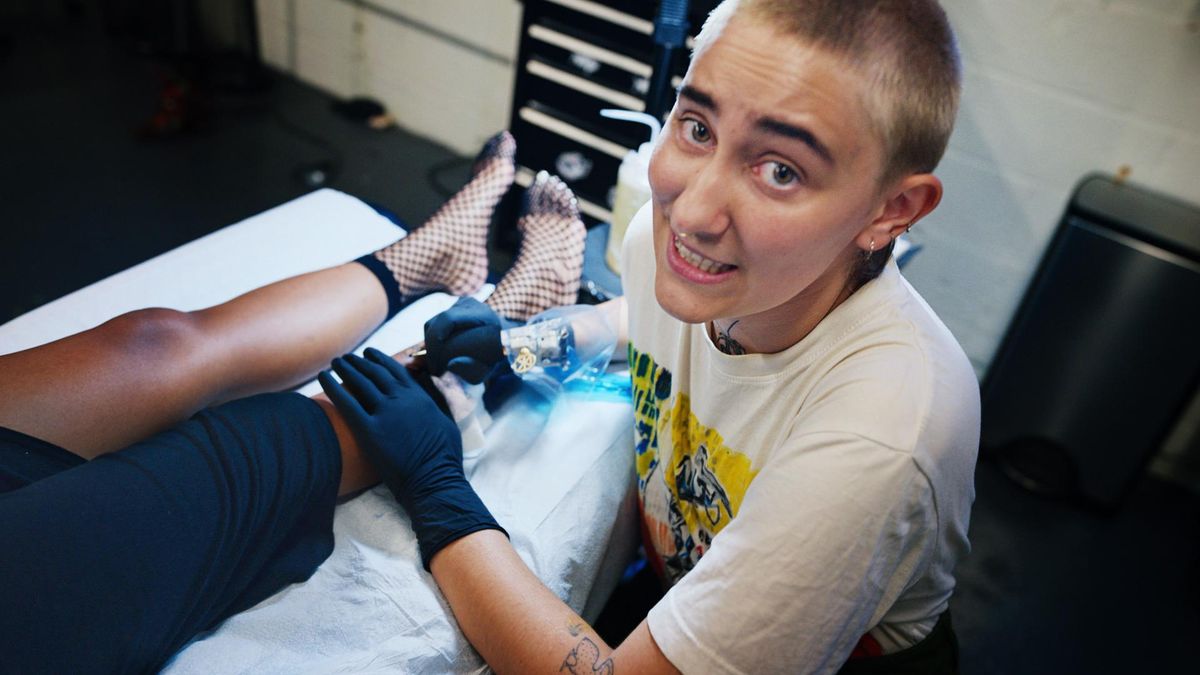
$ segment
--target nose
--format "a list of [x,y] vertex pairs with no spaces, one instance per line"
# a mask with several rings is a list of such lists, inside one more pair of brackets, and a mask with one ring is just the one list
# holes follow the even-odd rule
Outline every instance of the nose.
[[671,207],[671,219],[673,228],[680,234],[696,236],[701,239],[716,239],[730,226],[731,220],[729,210],[729,183],[727,172],[722,169],[722,158],[714,154],[705,158],[694,167],[694,173],[686,180],[684,188],[676,197]]

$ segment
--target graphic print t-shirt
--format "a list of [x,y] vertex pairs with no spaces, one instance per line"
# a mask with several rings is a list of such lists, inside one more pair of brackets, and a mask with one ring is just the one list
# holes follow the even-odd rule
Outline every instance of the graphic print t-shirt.
[[[737,513],[747,488],[757,472],[752,466],[749,457],[727,446],[718,431],[699,422],[690,406],[690,397],[686,394],[671,395],[672,373],[654,361],[650,354],[630,348],[630,365],[634,391],[638,485],[645,534],[656,570],[672,584],[693,568],[709,547],[714,537]],[[660,444],[660,435],[664,435],[670,440]],[[670,451],[665,456],[660,452],[663,447]]]
[[966,538],[978,435],[978,388],[969,363],[952,336],[892,265],[831,313],[801,342],[777,354],[727,355],[714,348],[705,326],[684,324],[666,314],[655,301],[651,207],[647,206],[633,219],[624,244],[622,281],[627,292],[639,499],[648,557],[672,588],[647,618],[655,641],[675,666],[686,672],[835,672],[867,632],[888,652],[913,645],[929,632],[952,592],[954,563],[969,549]]

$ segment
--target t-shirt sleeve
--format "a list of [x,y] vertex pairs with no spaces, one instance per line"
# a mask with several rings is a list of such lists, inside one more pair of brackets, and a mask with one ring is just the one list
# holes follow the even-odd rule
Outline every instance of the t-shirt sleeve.
[[937,525],[930,485],[909,454],[848,433],[812,432],[788,438],[750,485],[736,518],[714,537],[710,549],[649,613],[648,624],[654,639],[670,661],[683,672],[753,673],[757,672],[836,673],[860,638],[875,625],[903,590],[917,579],[933,554]]

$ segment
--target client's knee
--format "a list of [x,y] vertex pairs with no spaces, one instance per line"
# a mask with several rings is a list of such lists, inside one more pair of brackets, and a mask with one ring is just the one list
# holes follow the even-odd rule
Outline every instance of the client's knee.
[[126,313],[111,320],[102,326],[107,344],[114,349],[147,359],[162,358],[174,358],[191,352],[199,332],[197,321],[192,314],[165,308],[147,308]]

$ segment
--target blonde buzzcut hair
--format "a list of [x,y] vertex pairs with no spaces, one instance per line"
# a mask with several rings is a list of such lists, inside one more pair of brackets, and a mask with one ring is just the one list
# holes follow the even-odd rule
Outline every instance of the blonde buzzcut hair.
[[884,146],[885,160],[879,180],[881,185],[911,173],[933,172],[944,154],[957,113],[961,84],[961,65],[955,37],[943,9],[936,0],[725,0],[712,11],[695,41],[694,59],[713,43],[734,15],[762,22],[785,36],[797,38],[844,60],[865,78],[864,102],[869,120]]

